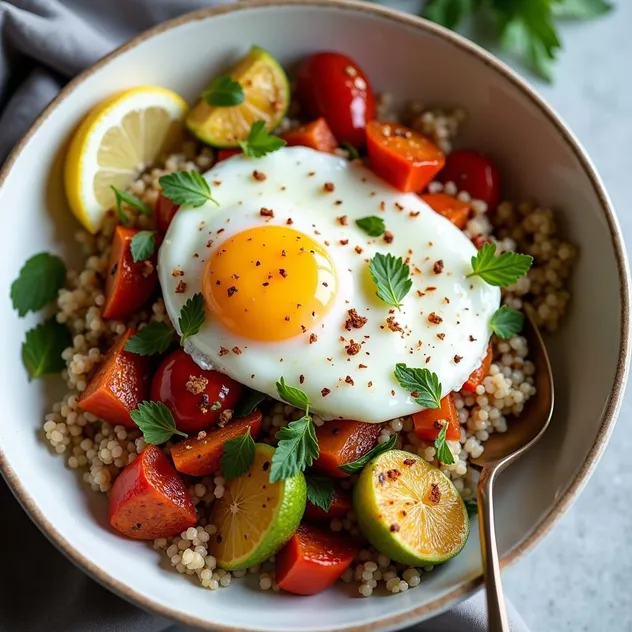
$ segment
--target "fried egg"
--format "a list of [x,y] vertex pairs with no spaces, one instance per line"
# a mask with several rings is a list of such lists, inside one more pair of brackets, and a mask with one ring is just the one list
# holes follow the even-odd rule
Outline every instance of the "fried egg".
[[[210,202],[199,208],[181,208],[174,217],[159,252],[159,276],[168,315],[176,326],[183,304],[196,293],[203,294],[207,316],[199,332],[186,340],[185,349],[201,367],[218,370],[248,386],[278,399],[276,384],[280,377],[307,393],[313,411],[325,419],[342,418],[377,423],[421,410],[410,393],[399,385],[393,373],[397,362],[435,372],[439,379],[443,396],[460,388],[485,355],[490,336],[489,320],[500,304],[500,291],[477,278],[467,278],[476,249],[463,233],[414,194],[402,194],[361,164],[303,147],[286,147],[257,160],[238,155],[217,165],[205,175],[219,206]],[[368,267],[376,252],[400,257],[409,264],[412,286],[398,310],[379,299]],[[368,215],[383,218],[387,231],[379,237],[371,237],[355,223]]]

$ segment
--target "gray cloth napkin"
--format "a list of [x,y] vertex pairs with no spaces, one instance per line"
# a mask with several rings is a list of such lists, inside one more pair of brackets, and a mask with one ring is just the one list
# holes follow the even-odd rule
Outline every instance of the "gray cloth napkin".
[[[21,138],[37,115],[61,89],[67,80],[140,31],[180,14],[201,8],[234,0],[0,0],[0,164],[4,161],[14,144]],[[4,483],[0,481],[1,532],[3,542],[17,543],[3,548],[0,582],[0,632],[187,632],[168,621],[139,609],[113,595],[91,580],[69,562],[40,534],[17,503]],[[484,595],[480,593],[446,613],[414,628],[414,632],[482,632],[487,629]],[[526,625],[510,605],[511,632],[528,632]]]

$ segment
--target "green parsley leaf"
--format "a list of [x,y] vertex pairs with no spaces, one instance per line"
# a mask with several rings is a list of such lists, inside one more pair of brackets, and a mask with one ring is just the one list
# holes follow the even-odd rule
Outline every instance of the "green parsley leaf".
[[344,142],[341,144],[341,148],[345,149],[349,154],[349,160],[355,160],[360,158],[360,155],[356,147],[351,144],[348,142]]
[[307,490],[307,500],[314,505],[326,512],[330,509],[334,496],[334,484],[331,478],[324,476],[316,476],[310,475],[306,476]]
[[26,333],[25,340],[22,344],[22,359],[29,375],[29,381],[46,374],[58,373],[64,369],[66,365],[61,355],[65,349],[72,346],[72,337],[66,325],[59,323],[53,317],[38,325]]
[[151,215],[152,211],[144,202],[134,195],[119,189],[112,185],[110,186],[115,195],[116,207],[118,218],[121,223],[126,224],[129,222],[129,217],[122,208],[122,202],[126,203],[130,206],[136,209],[144,215]]
[[266,394],[257,391],[253,389],[247,388],[236,405],[233,411],[233,415],[235,418],[247,416],[252,413],[259,404],[267,398]]
[[240,84],[229,76],[225,75],[214,79],[209,88],[205,90],[202,96],[205,101],[211,106],[228,107],[239,105],[244,101],[245,97],[243,88]]
[[385,222],[381,217],[375,216],[368,216],[363,218],[356,220],[356,224],[370,236],[373,237],[377,237],[381,235],[385,232]]
[[437,375],[426,368],[411,368],[403,363],[397,363],[395,369],[394,374],[400,385],[404,389],[410,391],[416,403],[426,408],[435,409],[440,408],[440,404],[442,388]]
[[66,278],[66,270],[64,262],[58,256],[43,252],[35,255],[28,259],[21,269],[18,277],[11,286],[10,293],[13,306],[17,311],[21,318],[30,311],[36,312],[57,297],[58,291],[64,286]]
[[525,317],[523,313],[506,305],[502,305],[493,315],[490,322],[490,327],[493,333],[496,334],[499,338],[506,339],[518,334],[522,329]]
[[471,517],[477,514],[478,512],[478,504],[476,500],[474,499],[466,499],[468,500],[464,500],[464,504],[469,517]]
[[265,128],[265,123],[262,119],[252,124],[250,132],[246,141],[240,141],[239,144],[243,152],[248,156],[254,158],[258,158],[275,151],[286,145],[286,141],[278,137],[267,132]]
[[440,462],[444,464],[449,465],[455,463],[454,458],[447,443],[446,438],[447,428],[448,424],[444,423],[435,440],[434,445],[436,449],[437,457]]
[[130,415],[141,431],[146,443],[150,444],[159,445],[164,443],[170,439],[174,434],[187,438],[188,435],[178,430],[173,416],[168,407],[163,403],[159,401],[142,401],[134,410],[130,411]]
[[190,206],[196,209],[210,201],[219,206],[219,203],[212,197],[210,187],[207,181],[196,171],[179,171],[163,176],[159,179],[159,183],[163,190],[163,195],[179,206]]
[[533,256],[511,252],[506,252],[496,255],[496,243],[486,243],[471,260],[472,271],[466,278],[478,276],[491,286],[506,287],[514,283],[529,270],[533,262]]
[[456,29],[466,17],[474,11],[474,4],[473,0],[432,0],[424,7],[423,16],[450,29]]
[[205,314],[204,299],[202,294],[198,292],[188,299],[182,308],[179,317],[178,324],[181,334],[181,345],[183,345],[185,340],[189,337],[198,333],[205,320]]
[[304,410],[308,412],[310,404],[306,394],[301,389],[287,385],[283,377],[282,376],[276,384],[278,394],[280,398],[291,405]]
[[221,458],[221,468],[225,479],[229,480],[240,477],[248,471],[254,461],[255,455],[255,443],[251,435],[250,426],[246,433],[233,439],[226,441],[223,445],[223,454]]
[[378,455],[394,448],[397,440],[397,435],[393,433],[387,442],[377,444],[367,453],[355,461],[341,465],[339,469],[344,472],[350,474],[356,473],[363,469],[365,465]]
[[318,442],[313,422],[310,416],[306,415],[298,420],[289,423],[287,427],[280,429],[276,434],[278,445],[272,458],[272,463],[270,473],[270,483],[290,478],[310,467],[319,454]]
[[155,321],[151,322],[128,340],[125,345],[125,350],[135,354],[145,356],[164,353],[169,347],[173,340],[174,331],[168,324],[161,322]]
[[144,230],[135,234],[131,241],[130,246],[132,257],[135,262],[143,261],[151,258],[155,250],[156,243],[155,238],[155,232],[150,230]]
[[558,0],[552,4],[553,14],[557,17],[564,19],[592,19],[603,15],[611,11],[614,7],[611,3],[604,0]]
[[399,309],[402,304],[401,302],[411,289],[412,285],[409,266],[403,262],[401,257],[397,258],[390,254],[384,255],[380,253],[376,253],[369,265],[369,269],[373,280],[377,288],[377,296],[386,303]]

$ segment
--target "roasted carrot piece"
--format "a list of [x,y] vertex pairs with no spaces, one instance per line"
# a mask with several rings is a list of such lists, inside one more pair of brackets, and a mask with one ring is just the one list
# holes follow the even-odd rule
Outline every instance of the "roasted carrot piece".
[[371,121],[366,125],[367,148],[371,167],[376,174],[400,190],[406,192],[421,192],[443,166],[445,162],[445,157],[442,151],[428,138],[417,132],[404,126],[387,122]]
[[179,472],[194,476],[203,476],[211,474],[220,470],[224,444],[228,441],[244,434],[249,430],[254,440],[259,434],[261,428],[262,414],[258,409],[248,416],[234,420],[222,428],[217,427],[207,431],[199,433],[196,437],[184,440],[172,447],[171,454],[175,467]]
[[333,518],[344,518],[352,508],[351,494],[337,487],[334,489],[334,496],[329,510],[326,513],[324,510],[308,501],[306,507],[304,518],[311,521],[327,521]]
[[333,477],[345,477],[349,475],[339,469],[339,466],[355,461],[371,449],[375,444],[381,432],[381,425],[348,420],[328,421],[316,428],[316,432],[319,444],[319,457],[314,463],[314,467]]
[[118,225],[115,230],[107,273],[105,300],[103,311],[103,318],[114,319],[123,318],[137,311],[150,297],[157,285],[158,280],[155,268],[155,253],[151,260],[134,262],[131,251],[131,240],[140,230]]
[[312,595],[325,590],[335,583],[350,565],[358,551],[358,546],[346,536],[313,526],[302,524],[282,550],[275,557],[275,573],[278,586],[285,591],[299,595]]
[[119,474],[112,487],[109,500],[109,518],[111,526],[129,538],[140,540],[149,540],[173,536],[197,523],[196,513],[189,494],[182,480],[173,468],[160,448],[150,445],[130,464]]
[[101,365],[88,384],[79,401],[79,407],[114,425],[119,424],[129,428],[137,428],[135,422],[131,419],[130,412],[141,402],[147,398],[149,387],[149,357],[131,353],[124,350],[125,345],[130,337],[136,332],[129,328],[109,350]]
[[445,437],[449,440],[459,440],[460,436],[460,424],[458,414],[451,395],[448,395],[441,399],[441,406],[436,409],[427,409],[413,414],[412,417],[415,432],[419,439],[426,441],[431,441],[435,440],[441,429],[443,424],[441,420],[447,421],[448,425]]
[[489,370],[493,359],[493,350],[490,342],[486,356],[484,357],[480,367],[474,370],[466,382],[462,385],[462,390],[471,392],[475,392],[477,387],[482,383],[485,377],[489,374]]
[[427,194],[421,195],[421,198],[436,212],[447,218],[456,226],[461,229],[465,228],[471,212],[471,205],[462,201],[455,197],[442,193],[437,193],[433,194]]
[[167,230],[175,214],[180,207],[174,203],[162,193],[160,193],[156,202],[155,213],[158,230],[164,234]]
[[242,150],[238,148],[225,148],[223,149],[219,149],[217,156],[217,162],[225,160],[235,155],[241,154]]
[[304,146],[312,148],[319,151],[330,153],[339,145],[327,123],[323,116],[313,121],[283,134],[282,138],[286,140],[288,146]]

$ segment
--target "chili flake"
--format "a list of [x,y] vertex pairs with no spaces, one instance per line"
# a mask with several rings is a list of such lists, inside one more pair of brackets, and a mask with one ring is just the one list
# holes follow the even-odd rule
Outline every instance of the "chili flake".
[[274,216],[274,211],[271,209],[267,209],[269,208],[262,207],[260,210],[260,215],[264,217],[268,217],[273,218]]
[[323,186],[323,190],[326,192],[333,192],[335,188],[333,183],[330,182],[326,182]]
[[433,268],[433,270],[435,274],[439,274],[443,271],[444,265],[444,264],[443,260],[438,260],[434,263]]
[[353,340],[351,340],[348,345],[345,346],[345,349],[348,355],[351,356],[355,355],[360,352],[361,348],[361,345]]
[[220,358],[221,357],[228,354],[229,352],[229,350],[228,349],[224,347],[220,347],[219,354]]
[[185,276],[183,271],[176,268],[177,269],[173,269],[172,274],[173,277]]
[[362,254],[363,250],[360,246],[355,246],[355,252],[358,254]]
[[232,349],[233,353],[236,355],[241,355],[242,351],[238,346],[234,346]]
[[228,297],[232,297],[234,293],[235,293],[239,290],[234,286],[232,286],[227,289],[227,293]]
[[262,172],[255,170],[252,173],[253,178],[258,181],[265,181],[267,178],[266,174]]
[[311,333],[309,339],[309,343],[311,344],[315,343],[318,339],[317,335],[313,333]]
[[343,226],[347,226],[348,224],[348,216],[346,215],[342,215],[344,216],[337,217],[336,219],[339,224]]
[[348,309],[349,318],[345,321],[345,328],[347,331],[351,331],[351,329],[359,329],[363,327],[367,323],[368,319],[365,317],[359,315],[356,309]]
[[390,330],[394,332],[403,332],[403,330],[401,326],[395,321],[395,317],[393,316],[389,316],[386,320],[387,325],[389,329]]
[[348,375],[345,377],[345,381],[346,383],[351,385],[352,387],[354,384],[354,382],[350,375]]
[[393,242],[394,238],[394,236],[392,232],[387,230],[384,232],[383,239],[384,241],[389,244]]
[[331,390],[327,388],[323,388],[321,391],[321,395],[322,397],[326,397],[327,395],[331,393]]
[[186,383],[185,387],[187,391],[195,395],[203,393],[206,388],[208,384],[208,379],[203,376],[198,376],[190,375]]
[[462,361],[462,356],[456,355],[455,355],[453,359],[456,364],[460,363],[461,359]]

